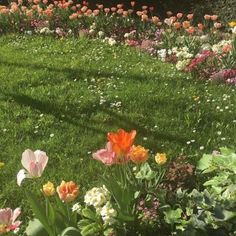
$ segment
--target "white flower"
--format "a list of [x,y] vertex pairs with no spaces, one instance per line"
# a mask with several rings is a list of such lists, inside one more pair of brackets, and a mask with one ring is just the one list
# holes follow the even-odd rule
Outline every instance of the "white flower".
[[99,37],[102,38],[104,37],[105,33],[103,31],[99,31],[98,34]]
[[72,208],[72,212],[77,212],[79,214],[81,211],[81,205],[78,203],[77,203],[73,205]]
[[90,190],[86,192],[84,199],[84,202],[89,206],[94,206],[96,209],[102,206],[107,203],[110,199],[110,194],[108,190],[107,190],[105,186],[104,186],[100,188],[95,187]]
[[104,222],[104,224],[109,225],[110,225],[114,224],[115,220],[114,218],[117,216],[117,212],[116,210],[112,208],[112,206],[110,202],[107,202],[102,208],[100,213]]
[[236,34],[236,25],[233,29],[232,27],[232,32],[235,36]]
[[184,70],[189,63],[190,61],[190,59],[184,59],[186,60],[178,61],[176,65],[177,70]]
[[116,44],[116,40],[112,38],[109,38],[108,40],[108,44],[112,46]]

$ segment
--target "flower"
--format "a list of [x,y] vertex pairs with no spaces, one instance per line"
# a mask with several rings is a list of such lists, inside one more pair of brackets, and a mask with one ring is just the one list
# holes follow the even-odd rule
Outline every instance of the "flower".
[[21,212],[20,208],[16,208],[13,212],[13,210],[9,208],[3,208],[5,209],[0,209],[0,234],[2,234],[6,233],[10,231],[16,231],[18,230],[21,223],[21,221],[16,221],[17,217],[19,216]]
[[81,212],[82,208],[82,207],[79,203],[75,203],[72,207],[72,212],[75,212],[79,214]]
[[167,159],[166,154],[164,153],[157,153],[155,157],[155,160],[158,165],[164,165],[166,163]]
[[148,150],[143,147],[139,145],[137,146],[133,146],[131,150],[129,155],[130,155],[131,162],[132,161],[136,164],[138,164],[144,162],[148,159],[148,151],[150,150]]
[[232,28],[236,26],[236,21],[232,21],[227,24]]
[[111,165],[116,163],[115,154],[116,153],[112,151],[112,144],[109,142],[108,142],[105,149],[101,149],[92,154],[93,158],[100,161],[104,164],[107,165]]
[[47,183],[43,185],[43,189],[42,190],[45,195],[45,196],[50,197],[48,196],[53,196],[55,192],[54,184],[52,182],[48,181]]
[[17,184],[20,186],[22,182],[25,178],[36,178],[41,176],[46,166],[48,161],[48,157],[45,152],[38,150],[37,149],[34,153],[32,150],[28,149],[23,152],[22,157],[21,163],[25,169],[22,169],[18,172],[17,177]]
[[107,202],[102,208],[100,213],[104,222],[105,225],[110,225],[114,224],[115,220],[114,218],[117,216],[117,212],[116,210],[112,208],[112,206],[110,202]]
[[136,136],[136,130],[133,130],[129,133],[122,129],[120,129],[115,133],[109,133],[108,132],[107,137],[112,146],[112,150],[119,156],[128,154],[129,151],[133,144],[135,136]]
[[104,185],[102,186],[104,187],[97,188],[99,187],[95,187],[88,191],[86,193],[84,197],[84,202],[85,202],[87,206],[93,206],[96,210],[101,207],[109,201],[111,196],[109,191],[108,191]]
[[79,192],[79,186],[77,185],[72,181],[68,182],[62,181],[60,185],[60,186],[57,187],[57,192],[59,196],[60,199],[65,202],[70,202],[72,201],[78,196]]

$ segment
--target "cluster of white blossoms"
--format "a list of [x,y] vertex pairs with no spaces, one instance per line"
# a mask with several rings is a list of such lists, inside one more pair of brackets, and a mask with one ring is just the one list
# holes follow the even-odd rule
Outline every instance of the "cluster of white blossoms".
[[111,203],[108,201],[102,208],[100,212],[102,218],[104,222],[104,224],[109,225],[111,225],[115,223],[115,218],[117,215],[117,211],[113,208],[112,207]]
[[115,219],[114,219],[117,215],[117,211],[114,209],[113,209],[111,204],[110,201],[111,196],[109,191],[107,190],[105,186],[99,188],[95,187],[90,190],[86,192],[84,199],[84,203],[85,202],[87,206],[93,206],[96,210],[97,214],[100,214],[104,222],[104,224],[108,225],[112,225],[115,221]]
[[82,206],[78,203],[75,203],[72,207],[72,212],[75,212],[79,214],[81,213]]
[[185,47],[178,48],[176,47],[172,48],[172,53],[174,53],[179,60],[188,59],[189,59],[193,58],[193,54],[189,52],[189,48],[185,46]]
[[232,40],[223,40],[219,42],[219,43],[212,45],[212,51],[216,53],[221,53],[223,52],[223,48],[227,45],[231,45],[232,44]]
[[42,34],[47,34],[45,35],[49,34],[53,34],[54,32],[55,31],[51,30],[47,27],[44,27],[39,30],[35,32]]
[[111,196],[110,197],[110,192],[107,190],[105,186],[99,188],[95,187],[88,191],[86,193],[84,197],[84,202],[89,206],[94,206],[97,211],[97,208],[100,208],[109,201]]
[[160,61],[165,61],[168,54],[168,53],[166,49],[161,49],[157,51],[157,53],[158,57],[162,60]]

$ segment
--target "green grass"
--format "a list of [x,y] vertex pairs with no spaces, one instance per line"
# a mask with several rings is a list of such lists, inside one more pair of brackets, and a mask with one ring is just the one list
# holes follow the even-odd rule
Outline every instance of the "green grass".
[[[109,46],[99,41],[80,39],[64,39],[60,40],[49,37],[27,37],[11,35],[0,37],[0,161],[4,161],[6,165],[0,171],[0,205],[15,207],[25,205],[25,200],[22,189],[32,187],[30,179],[25,181],[21,189],[16,185],[16,174],[22,168],[20,162],[22,152],[28,148],[34,150],[38,149],[46,151],[49,157],[49,164],[42,178],[38,180],[40,184],[45,183],[49,179],[55,183],[59,184],[61,180],[73,180],[80,184],[84,189],[98,180],[103,171],[100,164],[91,158],[91,153],[105,145],[107,132],[123,128],[127,130],[136,129],[138,133],[136,143],[144,146],[154,152],[167,152],[169,159],[181,154],[189,156],[191,161],[196,160],[205,152],[209,152],[222,146],[236,146],[236,98],[235,87],[220,84],[213,84],[203,81],[191,80],[189,75],[177,72],[172,65],[163,63],[152,57],[134,49],[121,46]],[[191,140],[195,141],[187,144]]]

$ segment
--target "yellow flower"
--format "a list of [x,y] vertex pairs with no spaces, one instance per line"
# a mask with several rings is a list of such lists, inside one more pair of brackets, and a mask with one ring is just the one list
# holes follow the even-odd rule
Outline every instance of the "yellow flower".
[[48,197],[54,195],[55,191],[54,184],[52,182],[48,181],[48,184],[47,182],[44,186],[43,184],[43,189],[42,190],[46,197],[47,196]]
[[148,152],[149,150],[139,145],[137,146],[133,146],[130,153],[130,157],[131,161],[132,161],[136,164],[138,164],[144,162],[148,159]]
[[6,164],[4,162],[0,162],[0,168],[1,168]]
[[236,26],[236,21],[232,21],[227,24],[232,28]]
[[166,163],[167,159],[166,154],[164,153],[157,153],[155,157],[155,160],[158,165],[164,165]]

